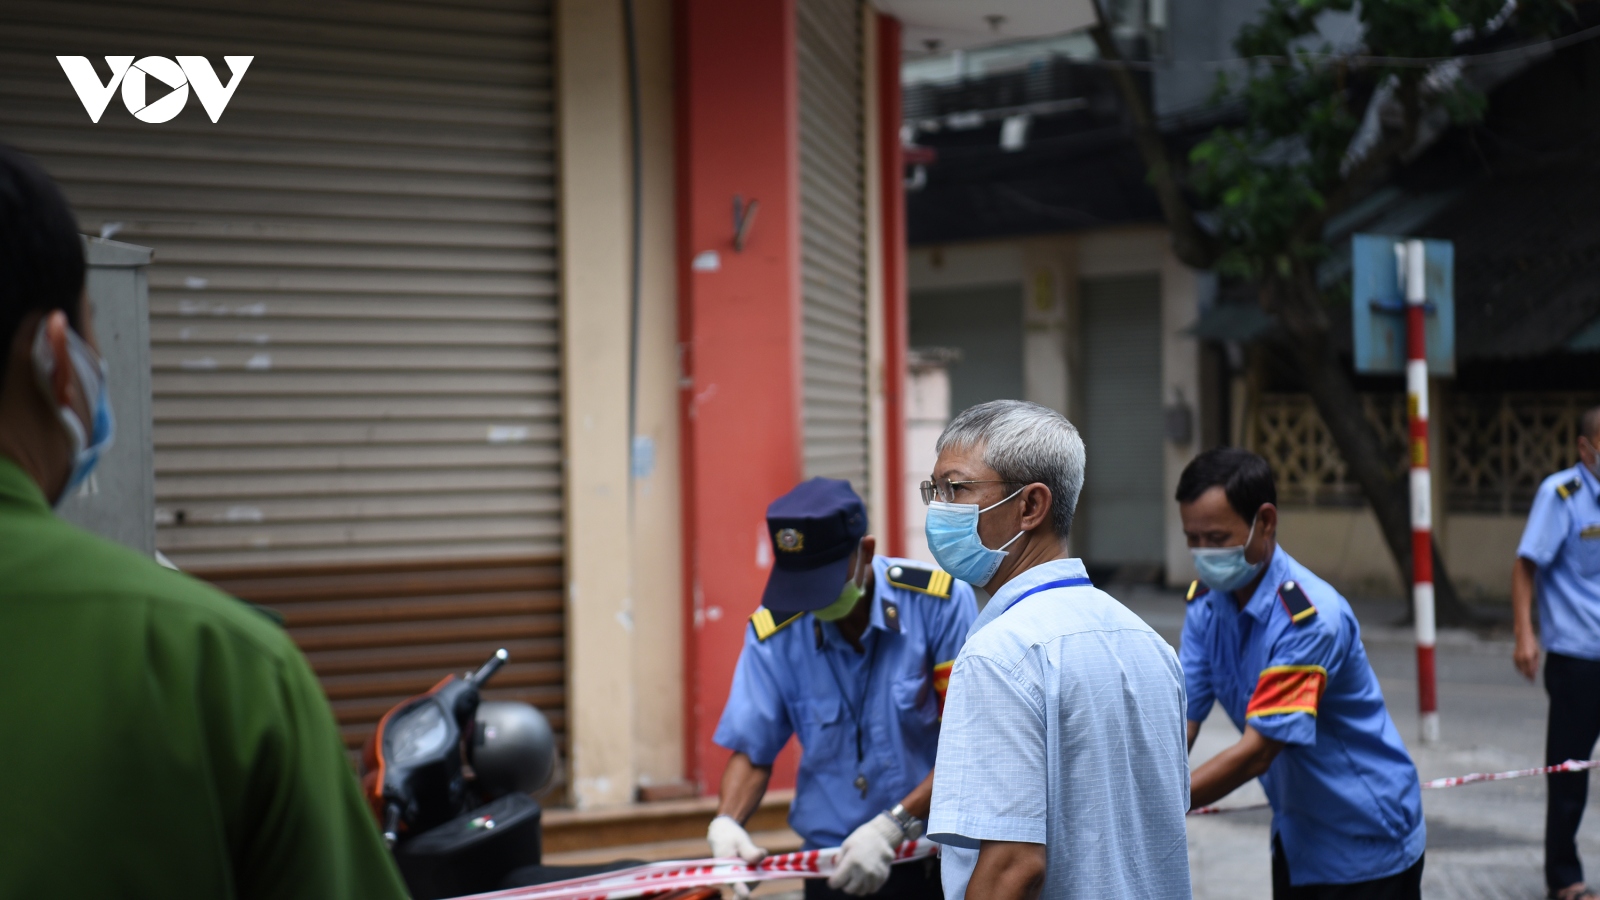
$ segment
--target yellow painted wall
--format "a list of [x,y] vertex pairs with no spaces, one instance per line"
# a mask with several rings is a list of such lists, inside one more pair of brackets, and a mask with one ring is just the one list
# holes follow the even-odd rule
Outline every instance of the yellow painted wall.
[[629,281],[631,205],[630,130],[621,5],[561,0],[556,11],[560,179],[564,418],[567,524],[570,773],[573,800],[583,808],[632,802],[639,783],[673,780],[682,774],[681,627],[675,285],[674,271],[670,4],[665,0],[641,0],[637,5],[644,119],[644,225],[638,429],[653,444],[654,465],[639,479],[632,478],[628,414],[631,311]]
[[[1401,599],[1408,594],[1381,536],[1375,517],[1365,507],[1357,509],[1280,509],[1279,541],[1291,554],[1348,596],[1381,596]],[[1451,513],[1442,540],[1442,555],[1460,594],[1470,602],[1505,603],[1509,600],[1511,566],[1525,521],[1524,517]]]

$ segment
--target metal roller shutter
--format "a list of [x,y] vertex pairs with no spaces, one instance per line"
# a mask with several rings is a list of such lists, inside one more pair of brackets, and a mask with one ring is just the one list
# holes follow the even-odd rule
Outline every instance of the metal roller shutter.
[[358,750],[384,712],[406,697],[427,690],[445,674],[476,668],[501,646],[509,650],[511,662],[496,675],[485,695],[487,699],[529,702],[544,712],[559,735],[566,733],[562,572],[558,562],[506,560],[475,564],[389,563],[278,570],[213,571],[209,579],[234,595],[275,610],[320,677],[348,748]]
[[1163,449],[1161,381],[1160,285],[1158,275],[1088,278],[1081,283],[1084,357],[1086,372],[1084,429],[1088,465],[1081,504],[1085,519],[1083,558],[1097,565],[1160,565],[1163,560]]
[[[35,0],[9,0],[0,9],[0,137],[35,154],[62,181],[86,231],[115,228],[115,238],[155,248],[150,284],[159,548],[184,568],[369,560],[557,554],[561,546],[557,303],[548,4],[483,1],[459,5],[372,2],[244,4],[175,0],[159,7]],[[225,53],[256,56],[219,123],[211,123],[193,97],[178,118],[160,125],[140,123],[114,98],[98,125],[91,123],[54,58],[56,52],[88,55],[105,78],[104,54],[206,55],[226,79]]]
[[863,106],[863,22],[859,0],[802,0],[797,4],[800,137],[803,338],[804,348],[804,465],[806,475],[848,479],[861,495],[868,496],[869,418]]
[[[0,138],[34,154],[62,182],[84,230],[155,248],[149,271],[159,547],[176,562],[247,599],[278,608],[321,677],[350,744],[358,744],[388,705],[508,645],[513,663],[490,694],[534,702],[562,727],[564,702],[555,180],[549,4],[540,0],[243,4],[218,0],[167,0],[158,6],[64,0],[9,0],[0,6]],[[98,124],[91,123],[54,56],[87,55],[105,79],[104,55],[204,55],[226,81],[224,54],[256,57],[217,124],[192,96],[180,116],[161,125],[137,122],[115,95]]]

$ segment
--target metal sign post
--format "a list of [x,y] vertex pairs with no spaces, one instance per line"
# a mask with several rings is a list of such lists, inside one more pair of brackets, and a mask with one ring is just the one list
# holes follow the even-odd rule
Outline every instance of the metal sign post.
[[1407,356],[1406,377],[1408,395],[1414,616],[1417,646],[1420,739],[1425,743],[1438,742],[1440,731],[1436,687],[1435,650],[1436,635],[1432,556],[1431,478],[1428,437],[1428,368],[1426,348],[1426,261],[1424,243],[1419,240],[1408,240],[1404,248]]
[[1359,234],[1353,238],[1352,305],[1356,371],[1366,374],[1405,374],[1408,399],[1409,443],[1409,481],[1412,533],[1412,597],[1416,634],[1420,739],[1425,743],[1437,742],[1440,732],[1436,683],[1435,650],[1436,633],[1433,576],[1433,519],[1429,441],[1429,376],[1453,375],[1453,246],[1447,241],[1408,239],[1391,236]]

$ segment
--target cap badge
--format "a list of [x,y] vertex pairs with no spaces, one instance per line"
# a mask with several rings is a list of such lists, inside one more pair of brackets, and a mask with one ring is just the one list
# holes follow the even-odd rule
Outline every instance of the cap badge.
[[804,543],[804,534],[794,528],[782,528],[775,534],[775,543],[779,551],[792,553],[802,551]]

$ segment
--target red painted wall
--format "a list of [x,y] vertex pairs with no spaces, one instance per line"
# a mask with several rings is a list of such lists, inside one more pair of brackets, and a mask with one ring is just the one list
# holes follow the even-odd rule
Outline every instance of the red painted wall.
[[906,495],[905,450],[906,413],[904,403],[907,373],[908,307],[905,267],[907,249],[903,154],[900,132],[902,122],[901,67],[901,24],[896,18],[877,15],[877,68],[879,172],[882,231],[881,235],[884,285],[885,450],[887,457],[887,551],[891,556],[905,554],[905,511]]
[[[684,380],[682,389],[686,628],[685,715],[687,778],[715,794],[728,753],[710,741],[725,702],[749,616],[759,604],[770,560],[765,528],[766,504],[795,485],[802,474],[798,106],[794,0],[681,0],[676,6],[679,301]],[[760,204],[743,253],[733,250],[733,202],[736,195]],[[775,771],[774,787],[793,785],[793,744]],[[697,271],[693,259],[712,251],[719,259],[717,271]]]

